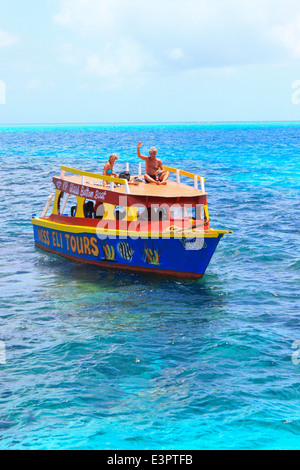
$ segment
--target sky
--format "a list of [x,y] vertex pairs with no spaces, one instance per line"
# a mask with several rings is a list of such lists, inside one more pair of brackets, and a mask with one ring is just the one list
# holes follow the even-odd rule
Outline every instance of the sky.
[[300,0],[78,0],[0,0],[0,124],[13,123],[93,123],[120,122],[204,122],[227,121],[300,121]]

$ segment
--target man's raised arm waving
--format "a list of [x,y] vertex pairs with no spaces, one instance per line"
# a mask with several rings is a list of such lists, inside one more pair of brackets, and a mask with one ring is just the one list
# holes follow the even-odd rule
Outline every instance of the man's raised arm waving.
[[142,145],[142,143],[140,142],[138,142],[137,147],[137,153],[138,157],[144,160],[147,160],[148,158],[148,156],[141,155],[140,149]]

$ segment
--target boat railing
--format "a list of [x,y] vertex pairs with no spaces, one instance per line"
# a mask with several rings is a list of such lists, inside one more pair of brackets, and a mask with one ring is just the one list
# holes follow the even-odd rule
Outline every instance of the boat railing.
[[[200,182],[201,190],[203,192],[205,192],[205,188],[204,181],[205,183],[205,178],[183,170],[163,165],[165,170],[176,174],[176,180],[179,185],[180,183],[180,176],[184,176],[193,179],[194,183],[194,188],[198,190],[198,182]],[[141,176],[141,163],[139,163],[139,176]],[[129,171],[129,165],[127,162],[126,166],[126,170]]]
[[205,188],[204,181],[205,183],[205,178],[195,174],[180,169],[174,168],[167,166],[163,165],[165,170],[176,174],[176,180],[179,185],[180,183],[180,175],[193,179],[194,183],[194,188],[198,190],[198,182],[200,182],[201,190],[203,192],[205,192]]
[[110,184],[110,190],[113,191],[114,189],[114,184],[120,184],[125,186],[125,190],[126,194],[130,194],[130,190],[128,182],[128,180],[121,178],[113,177],[106,175],[100,174],[79,170],[69,167],[62,165],[61,168],[61,173],[60,178],[63,180],[65,176],[65,172],[74,173],[72,174],[80,175],[81,177],[81,184],[85,184],[86,183],[86,179],[84,178],[88,177],[97,179],[109,182]]
[[[85,182],[85,177],[89,177],[109,182],[110,184],[110,190],[113,191],[114,189],[114,184],[121,184],[125,186],[125,190],[127,194],[130,194],[130,188],[128,182],[128,180],[124,179],[101,174],[97,174],[90,172],[79,170],[69,167],[62,165],[61,168],[61,179],[64,179],[65,173],[66,171],[71,173],[76,174],[81,176],[81,183],[84,184]],[[163,166],[165,170],[176,174],[176,182],[180,185],[180,176],[184,176],[189,178],[193,180],[195,189],[198,189],[198,183],[200,182],[201,191],[205,193],[205,184],[204,186],[205,179],[204,177],[179,169],[167,166]],[[141,163],[139,165],[139,176],[143,175],[142,174]],[[129,163],[126,163],[126,171],[129,171]]]

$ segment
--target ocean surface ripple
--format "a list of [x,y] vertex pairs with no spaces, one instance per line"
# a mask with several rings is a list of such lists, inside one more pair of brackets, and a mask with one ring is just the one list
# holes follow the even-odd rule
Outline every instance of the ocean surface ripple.
[[[1,187],[0,278],[1,301],[0,324],[0,449],[299,449],[300,418],[299,397],[300,388],[299,261],[299,213],[300,123],[233,124],[186,124],[2,126],[0,130]],[[144,153],[155,144],[164,163],[203,175],[206,179],[211,227],[234,230],[222,239],[203,279],[198,281],[177,280],[103,270],[70,262],[34,248],[31,214],[41,212],[49,193],[53,192],[52,176],[59,174],[61,164],[99,173],[111,152],[119,153],[118,171],[125,170],[125,162],[129,161],[131,171],[137,170],[136,144],[142,140]]]

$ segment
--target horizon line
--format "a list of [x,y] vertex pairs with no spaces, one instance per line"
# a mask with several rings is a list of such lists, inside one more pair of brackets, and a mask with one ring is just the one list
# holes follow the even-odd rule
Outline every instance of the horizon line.
[[111,121],[89,122],[14,122],[0,123],[0,126],[5,126],[14,125],[18,126],[35,125],[102,125],[127,124],[232,124],[239,123],[243,124],[252,123],[300,123],[300,120],[248,120],[240,120],[231,120],[225,121],[220,121]]

